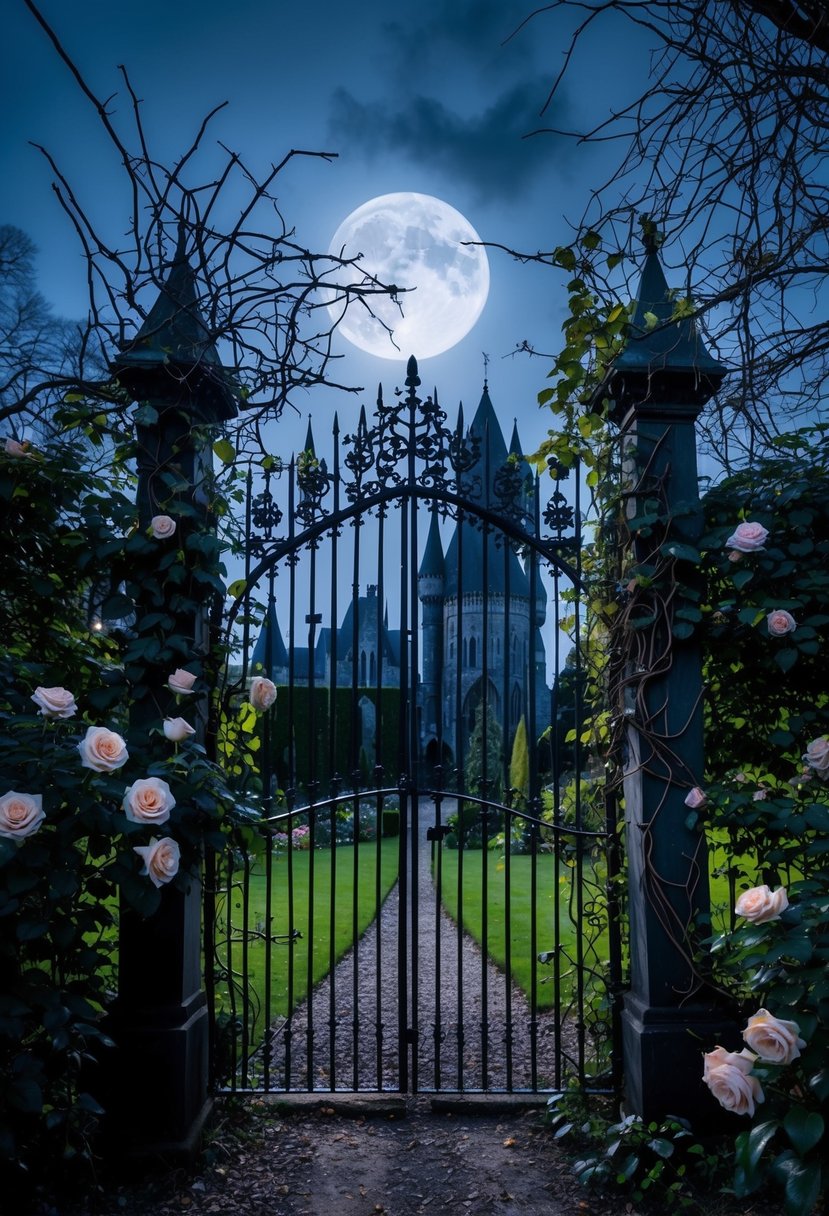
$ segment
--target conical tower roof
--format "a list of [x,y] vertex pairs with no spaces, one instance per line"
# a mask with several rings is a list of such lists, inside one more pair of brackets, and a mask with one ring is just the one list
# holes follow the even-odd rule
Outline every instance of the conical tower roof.
[[[489,532],[485,563],[483,530],[465,521],[461,526],[463,534],[462,547],[458,542],[458,527],[454,532],[446,552],[444,593],[446,597],[457,596],[459,589],[459,551],[462,562],[462,594],[482,593],[506,594],[508,580],[510,596],[529,599],[530,593],[527,577],[515,553],[509,548],[506,569],[503,544],[497,544],[495,533]],[[506,443],[485,382],[480,402],[468,430],[468,435],[479,438],[481,447],[478,459],[465,477],[469,484],[476,487],[479,504],[486,506],[495,503],[495,477],[509,458]],[[483,581],[486,569],[486,587]]]
[[445,571],[445,563],[438,523],[438,513],[434,510],[431,514],[431,518],[424,555],[418,572],[420,577],[429,577],[443,579]]
[[[272,679],[275,669],[288,667],[288,655],[278,622],[275,605],[271,602],[251,657],[250,666],[254,675],[263,673]],[[270,664],[268,660],[268,651],[270,647]]]

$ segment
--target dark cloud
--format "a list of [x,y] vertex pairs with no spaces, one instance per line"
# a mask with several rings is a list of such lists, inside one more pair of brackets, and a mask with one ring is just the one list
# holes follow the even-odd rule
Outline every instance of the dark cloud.
[[399,57],[399,66],[421,68],[431,55],[448,46],[452,52],[487,62],[488,66],[502,69],[527,53],[527,43],[522,41],[519,29],[529,10],[524,0],[455,0],[450,4],[439,0],[435,5],[421,5],[416,22],[391,21],[383,26],[389,47]]
[[[550,169],[550,137],[528,139],[524,136],[539,125],[538,112],[550,85],[546,78],[518,84],[502,93],[489,106],[471,117],[464,117],[435,98],[419,95],[401,101],[397,107],[384,102],[362,102],[342,88],[332,96],[331,138],[371,156],[393,151],[418,163],[449,174],[468,183],[476,191],[488,197],[510,198]],[[567,144],[556,139],[557,160]]]

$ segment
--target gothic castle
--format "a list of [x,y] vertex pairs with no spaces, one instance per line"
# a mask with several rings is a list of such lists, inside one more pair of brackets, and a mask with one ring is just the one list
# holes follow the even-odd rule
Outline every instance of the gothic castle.
[[[523,715],[534,726],[536,737],[549,725],[551,700],[542,630],[546,615],[546,593],[539,573],[533,574],[529,558],[522,562],[497,529],[485,530],[466,518],[454,525],[444,549],[438,512],[432,511],[417,579],[420,604],[420,675],[417,699],[421,759],[428,764],[455,763],[462,756],[484,696],[500,724],[508,759],[514,733]],[[316,629],[314,648],[293,646],[293,686],[352,688],[356,676],[359,694],[361,748],[372,765],[375,753],[373,689],[401,687],[401,630],[389,628],[388,608],[379,604],[377,586],[370,585],[347,609],[334,638],[330,626]],[[480,402],[466,435],[478,444],[476,463],[463,475],[477,502],[486,507],[496,501],[497,479],[502,470],[518,471],[527,506],[533,480],[515,429],[508,450],[485,383]],[[270,633],[271,677],[278,686],[289,684],[289,656],[275,611],[271,611],[251,657],[251,672],[266,671],[266,650]]]

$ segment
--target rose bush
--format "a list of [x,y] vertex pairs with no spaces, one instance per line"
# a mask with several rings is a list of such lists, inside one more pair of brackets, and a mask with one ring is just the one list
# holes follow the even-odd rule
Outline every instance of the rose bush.
[[[101,474],[89,470],[94,414],[77,404],[67,411],[68,439],[39,448],[36,460],[0,450],[0,546],[4,573],[0,593],[0,787],[0,905],[0,1186],[10,1211],[24,1210],[13,1189],[35,1184],[91,1157],[100,1108],[85,1086],[84,1065],[106,1042],[104,1019],[117,988],[118,912],[121,901],[142,915],[153,915],[170,886],[186,887],[206,840],[223,847],[216,825],[233,800],[222,773],[191,740],[193,728],[175,723],[179,744],[174,754],[160,728],[159,711],[172,710],[173,696],[165,691],[169,671],[178,676],[178,693],[193,693],[196,676],[176,667],[193,653],[194,639],[177,631],[177,618],[158,609],[174,596],[186,619],[191,569],[219,585],[218,546],[205,543],[160,565],[157,544],[136,526],[129,437],[110,429],[108,450],[119,453]],[[114,622],[116,627],[95,632],[90,618]],[[130,714],[143,698],[147,706],[131,726]],[[172,821],[167,837],[151,830]]]

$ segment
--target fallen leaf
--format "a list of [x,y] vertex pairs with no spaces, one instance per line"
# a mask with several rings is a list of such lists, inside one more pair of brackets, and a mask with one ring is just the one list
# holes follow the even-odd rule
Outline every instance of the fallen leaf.
[[516,1143],[516,1139],[513,1137],[507,1137],[503,1142],[504,1147],[514,1147]]

